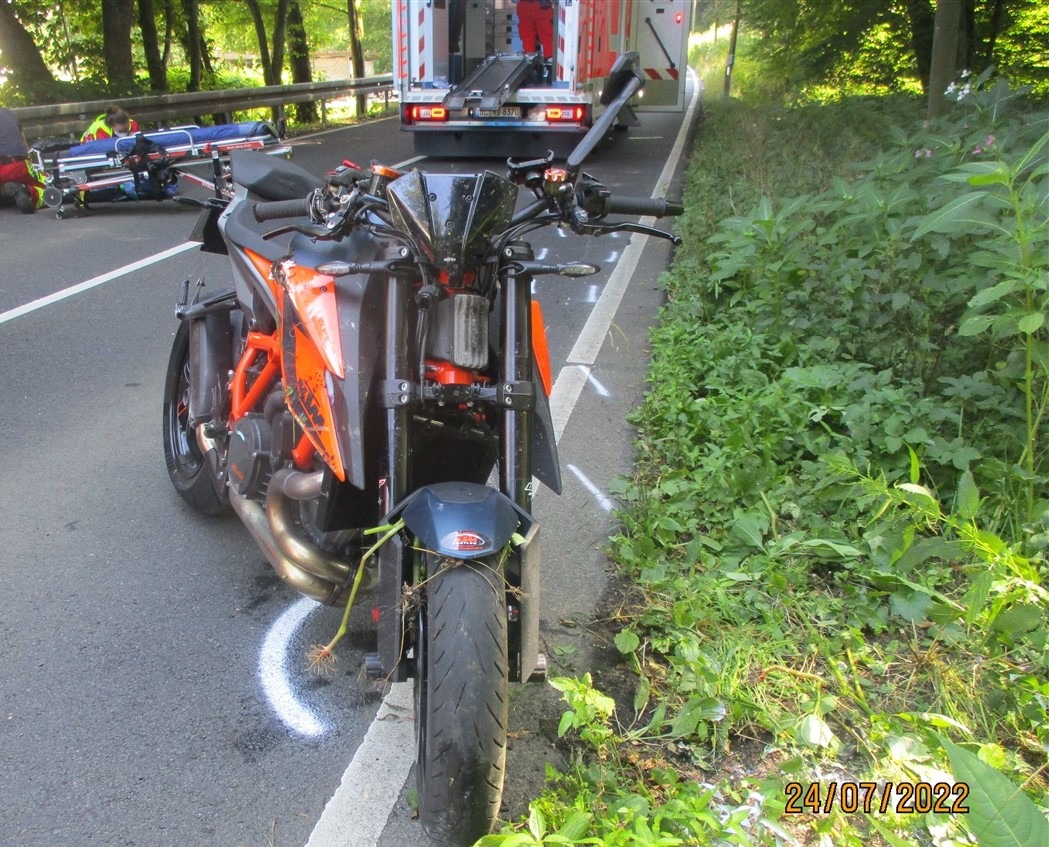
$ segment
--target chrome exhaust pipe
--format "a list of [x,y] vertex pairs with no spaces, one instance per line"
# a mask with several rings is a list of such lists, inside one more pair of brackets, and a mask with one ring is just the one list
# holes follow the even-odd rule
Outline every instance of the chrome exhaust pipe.
[[292,500],[309,500],[319,496],[323,480],[323,472],[306,473],[285,468],[274,473],[269,484],[266,505],[266,513],[271,531],[277,546],[284,557],[312,576],[340,586],[345,584],[353,572],[348,562],[322,550],[296,533],[289,506]]
[[231,488],[229,494],[230,503],[280,578],[298,592],[325,605],[333,605],[341,592],[341,586],[316,577],[286,557],[278,546],[271,530],[266,511],[261,504],[244,497]]
[[[274,473],[269,483],[265,506],[241,495],[231,488],[229,494],[231,504],[281,579],[297,591],[328,606],[339,602],[355,571],[351,563],[323,550],[299,534],[292,517],[292,504],[296,501],[309,500],[320,496],[323,483],[323,471],[308,473],[284,467]],[[374,578],[366,581],[360,588],[366,591],[373,587]]]

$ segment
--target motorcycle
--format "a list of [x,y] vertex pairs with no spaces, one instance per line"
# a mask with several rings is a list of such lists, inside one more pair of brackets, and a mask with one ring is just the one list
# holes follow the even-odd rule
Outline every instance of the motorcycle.
[[[599,270],[591,264],[537,262],[525,235],[546,226],[561,226],[583,236],[634,231],[678,241],[676,236],[633,222],[608,220],[607,215],[681,215],[682,205],[661,199],[616,197],[580,166],[643,82],[634,53],[619,58],[605,90],[605,111],[560,168],[551,156],[508,162],[506,179],[493,173],[443,174],[344,164],[321,179],[288,161],[245,151],[231,154],[234,197],[207,201],[193,236],[229,259],[234,287],[207,296],[184,281],[175,311],[179,319],[164,387],[163,444],[170,477],[178,494],[197,511],[212,515],[233,509],[285,583],[323,604],[347,604],[343,628],[357,593],[371,589],[377,648],[365,660],[369,675],[394,681],[414,680],[419,818],[430,837],[444,844],[469,844],[492,829],[500,807],[506,759],[508,684],[544,677],[545,661],[539,650],[539,526],[531,514],[534,478],[560,494],[561,481],[549,404],[550,374],[542,316],[530,286],[538,275],[584,276]],[[336,637],[313,658],[330,661]],[[532,199],[517,209],[519,192]],[[266,221],[289,221],[268,231]]]

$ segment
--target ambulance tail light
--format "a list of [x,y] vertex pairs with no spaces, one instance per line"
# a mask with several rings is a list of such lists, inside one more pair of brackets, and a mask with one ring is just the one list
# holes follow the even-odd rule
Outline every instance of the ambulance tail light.
[[586,107],[582,106],[569,106],[567,107],[547,107],[544,116],[545,120],[550,123],[572,123],[579,124],[583,123],[586,116]]
[[408,124],[431,123],[439,123],[447,121],[448,117],[447,109],[440,106],[418,105],[405,106],[405,118],[404,123]]

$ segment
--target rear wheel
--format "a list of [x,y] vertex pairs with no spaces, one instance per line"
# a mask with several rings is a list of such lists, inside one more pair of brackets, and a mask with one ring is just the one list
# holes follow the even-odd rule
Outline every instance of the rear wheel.
[[170,479],[179,495],[196,510],[204,514],[215,515],[226,512],[230,506],[224,488],[217,484],[206,456],[197,441],[196,434],[189,426],[188,400],[192,378],[189,353],[190,328],[188,321],[181,321],[174,339],[165,380],[163,400],[163,447]]
[[455,560],[427,554],[427,587],[425,604],[420,608],[416,644],[416,722],[418,738],[417,782],[420,821],[431,838],[454,847],[469,845],[492,830],[500,808],[506,759],[508,686],[507,617],[503,576],[496,557],[467,561]]

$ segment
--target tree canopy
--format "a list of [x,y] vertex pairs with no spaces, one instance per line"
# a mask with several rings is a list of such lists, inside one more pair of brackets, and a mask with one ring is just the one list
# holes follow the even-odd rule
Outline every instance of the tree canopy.
[[351,51],[351,21],[359,21],[363,36],[360,54],[373,63],[377,73],[389,72],[392,50],[389,0],[247,0],[243,4],[211,0],[0,0],[0,104],[8,106],[268,83],[311,81],[310,54],[319,51]]
[[[739,0],[743,28],[759,39],[761,60],[783,83],[785,90],[796,90],[812,83],[823,83],[853,90],[904,90],[928,86],[932,62],[936,0],[847,0],[831,3],[824,0]],[[1039,91],[1049,91],[1049,5],[1042,0],[950,0],[962,6],[957,51],[952,62],[955,71],[979,73],[991,66],[1016,83],[1034,85]],[[737,7],[737,0],[699,0],[699,27],[730,22]]]

